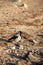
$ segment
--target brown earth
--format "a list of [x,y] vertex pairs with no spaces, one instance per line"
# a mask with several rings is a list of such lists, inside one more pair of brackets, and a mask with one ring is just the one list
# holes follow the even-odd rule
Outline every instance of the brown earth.
[[38,65],[43,65],[43,0],[0,0],[0,65],[35,65],[40,64]]

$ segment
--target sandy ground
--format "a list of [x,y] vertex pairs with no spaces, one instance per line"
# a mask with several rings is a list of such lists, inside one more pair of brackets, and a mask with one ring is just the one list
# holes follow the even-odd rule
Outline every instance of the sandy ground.
[[35,65],[40,64],[38,65],[43,65],[43,0],[0,0],[0,65]]

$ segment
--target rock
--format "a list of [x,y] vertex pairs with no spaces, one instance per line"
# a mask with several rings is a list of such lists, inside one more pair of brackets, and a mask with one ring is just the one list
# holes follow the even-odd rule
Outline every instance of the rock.
[[26,3],[24,3],[24,7],[27,8],[28,7]]
[[30,60],[33,62],[34,61],[35,62],[39,62],[40,60],[40,58],[39,57],[35,57],[30,51],[29,56]]
[[15,50],[16,49],[14,45],[12,48],[12,50]]
[[22,44],[21,46],[20,44],[20,48],[18,49],[23,50],[24,49]]
[[9,62],[7,62],[6,65],[17,65],[18,63],[18,61],[17,61],[13,63]]
[[42,47],[39,51],[39,55],[40,53],[41,58],[43,58],[43,49]]
[[32,62],[32,65],[42,65],[42,63],[40,62]]
[[22,7],[27,8],[28,7],[26,3],[21,3],[23,4],[18,5],[18,7]]
[[33,40],[34,43],[39,43],[35,40]]

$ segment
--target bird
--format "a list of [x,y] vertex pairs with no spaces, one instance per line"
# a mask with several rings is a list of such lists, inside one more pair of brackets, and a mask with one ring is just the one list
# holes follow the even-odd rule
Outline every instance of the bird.
[[32,42],[35,42],[33,40],[29,40],[30,37],[33,37],[31,35],[21,31],[16,32],[18,33],[13,34],[13,36],[12,37],[8,39],[8,42],[16,41],[17,42],[21,41],[21,39],[27,39]]
[[12,37],[7,40],[12,42],[13,41],[19,42],[21,40],[21,36],[22,32],[20,31],[16,33],[12,36]]

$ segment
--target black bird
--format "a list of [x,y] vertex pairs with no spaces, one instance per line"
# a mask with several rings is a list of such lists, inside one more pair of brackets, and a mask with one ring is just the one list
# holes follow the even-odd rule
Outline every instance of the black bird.
[[12,42],[14,40],[18,39],[19,36],[19,39],[22,33],[20,30],[19,32],[15,33],[12,37],[7,40]]
[[[14,40],[18,39],[18,41],[20,40],[20,36],[21,36],[22,32],[20,31],[14,34],[11,38],[9,38],[7,41],[6,39],[2,39],[0,38],[0,41],[6,43],[6,42],[11,42]],[[18,39],[19,38],[19,39]]]

